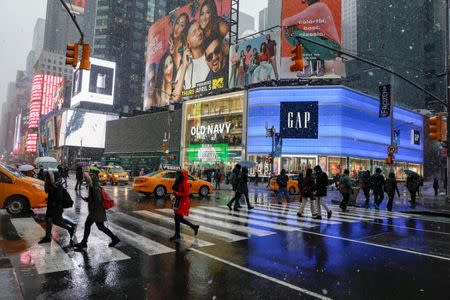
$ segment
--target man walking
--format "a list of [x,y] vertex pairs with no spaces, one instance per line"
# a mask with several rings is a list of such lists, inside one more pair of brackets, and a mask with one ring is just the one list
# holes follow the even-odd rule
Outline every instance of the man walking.
[[318,165],[314,167],[314,171],[316,172],[316,192],[317,200],[316,198],[317,204],[317,214],[312,218],[317,219],[322,219],[321,214],[321,206],[323,206],[327,212],[327,218],[330,219],[332,214],[332,211],[324,204],[322,199],[327,195],[328,177],[326,173],[322,171],[321,167]]
[[285,169],[282,169],[280,174],[278,175],[276,180],[279,188],[278,191],[277,197],[278,199],[278,204],[282,204],[282,200],[283,196],[285,197],[288,203],[290,202],[290,198],[287,190],[287,186],[289,179],[289,178],[286,174],[286,173]]
[[435,197],[439,196],[438,195],[439,189],[439,182],[437,178],[434,178],[433,184],[434,194],[435,192]]
[[384,199],[384,191],[385,179],[380,168],[377,168],[374,175],[372,175],[371,180],[371,185],[373,189],[374,193],[374,204],[376,209],[379,209],[379,207],[381,203]]
[[79,164],[76,168],[76,183],[75,190],[81,190],[82,183],[83,179],[83,171],[81,166]]
[[350,170],[346,169],[344,170],[344,174],[345,175],[340,178],[339,189],[343,197],[343,198],[340,204],[340,209],[341,207],[342,211],[346,211],[346,210],[349,200],[352,189],[351,181],[349,175],[349,171]]
[[[234,197],[229,201],[227,205],[230,210],[232,210],[232,203],[236,201],[235,205],[234,206],[235,208],[239,208],[239,206],[240,196],[243,194],[239,194],[237,191],[239,181],[239,177],[241,169],[241,165],[240,164],[236,164],[231,173],[230,180],[232,187],[232,188],[235,193]],[[236,197],[239,196],[239,198]]]
[[365,208],[369,208],[370,196],[371,183],[370,178],[371,180],[371,175],[369,170],[365,170],[363,174],[361,180],[361,188],[363,191],[365,199]]

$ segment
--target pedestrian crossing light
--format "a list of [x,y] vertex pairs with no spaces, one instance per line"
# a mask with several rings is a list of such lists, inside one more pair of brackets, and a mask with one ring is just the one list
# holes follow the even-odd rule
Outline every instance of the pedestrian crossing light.
[[292,55],[291,60],[295,63],[290,66],[290,71],[293,72],[303,71],[304,69],[303,57],[303,53],[302,46],[299,44],[297,44],[295,48],[291,49],[291,53]]
[[66,65],[72,65],[73,68],[76,68],[78,63],[79,48],[79,44],[75,43],[73,44],[69,44],[67,45],[66,60]]
[[440,141],[442,138],[442,132],[443,128],[442,124],[443,124],[442,120],[442,116],[433,116],[435,117],[430,117],[429,122],[429,138],[432,140]]
[[82,46],[82,54],[80,64],[80,69],[86,70],[90,70],[91,66],[90,59],[90,51],[91,53],[90,45],[86,43],[83,43]]

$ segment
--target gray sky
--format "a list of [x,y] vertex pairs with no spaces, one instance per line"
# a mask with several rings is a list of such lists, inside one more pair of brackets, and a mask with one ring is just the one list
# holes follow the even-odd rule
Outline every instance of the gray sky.
[[[0,0],[0,28],[2,28],[0,42],[0,55],[2,64],[0,70],[0,106],[6,98],[7,88],[8,83],[15,80],[16,70],[25,70],[26,62],[26,58],[31,48],[34,26],[38,17],[45,18],[46,5],[47,0]],[[267,6],[267,0],[240,0],[240,10],[255,17],[255,27],[257,30],[258,24],[258,15],[259,11]],[[57,0],[48,0],[50,1],[59,1]]]
[[36,20],[40,17],[45,18],[47,0],[0,0],[0,26],[1,30],[0,43],[0,55],[1,59],[0,76],[0,105],[6,98],[7,87],[8,83],[15,80],[16,70],[24,70],[26,66],[26,58],[31,48],[34,27]]

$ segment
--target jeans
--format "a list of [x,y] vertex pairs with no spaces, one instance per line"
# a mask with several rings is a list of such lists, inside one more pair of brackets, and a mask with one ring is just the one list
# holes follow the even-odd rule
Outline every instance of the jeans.
[[364,188],[363,191],[365,198],[365,205],[368,206],[370,201],[370,188]]
[[75,185],[75,190],[80,189],[81,189],[82,183],[82,179],[77,179],[76,186]]
[[347,207],[348,201],[349,203],[350,193],[342,193],[343,198],[340,204],[340,208],[343,210],[345,210]]
[[395,194],[388,194],[388,199],[387,208],[390,212],[392,209],[393,205],[393,201]]
[[187,225],[193,229],[195,228],[195,225],[188,221],[189,220],[184,219],[184,216],[182,215],[175,214],[175,218],[174,216],[175,222],[175,235],[180,235],[180,223]]
[[384,199],[384,194],[383,190],[374,190],[374,201],[376,205],[380,205]]
[[280,188],[277,195],[278,201],[279,202],[281,202],[284,195],[285,199],[286,197],[287,202],[290,202],[290,197],[288,192],[286,188]]
[[323,208],[328,212],[331,210],[323,203],[322,198],[323,197],[317,197],[316,204],[317,202],[317,213],[320,217],[321,215],[321,207],[325,207]]
[[98,229],[110,237],[113,241],[118,239],[104,224],[104,222],[95,222],[88,216],[85,222],[84,235],[82,241],[82,243],[87,243],[90,234],[91,228],[91,226],[95,223]]
[[54,224],[58,226],[67,230],[68,231],[75,227],[75,224],[65,219],[61,216],[58,216],[54,217],[47,217],[45,218],[46,224],[46,228],[45,232],[46,232],[45,236],[48,238],[51,238],[51,232],[53,223]]
[[316,215],[315,209],[314,206],[314,200],[309,197],[304,197],[302,202],[298,211],[299,214],[303,214],[304,209],[308,200],[310,201],[310,205],[311,213],[313,216]]

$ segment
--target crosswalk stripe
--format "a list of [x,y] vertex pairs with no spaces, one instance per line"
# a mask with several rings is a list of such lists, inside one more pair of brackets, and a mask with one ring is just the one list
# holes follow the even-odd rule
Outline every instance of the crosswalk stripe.
[[[233,242],[247,239],[247,237],[245,237],[219,230],[209,227],[202,225],[200,228],[199,232],[202,233],[204,232],[215,236],[215,238],[226,241],[227,242]],[[140,211],[134,211],[134,213],[147,218],[150,218],[162,221],[166,223],[173,224],[174,224],[174,220],[173,217],[170,217],[154,213],[149,211],[142,210]]]
[[[264,230],[254,228],[240,225],[217,220],[211,218],[195,215],[190,215],[189,218],[191,220],[196,221],[207,224],[224,228],[235,231],[244,233],[248,235],[254,235],[259,237],[264,236],[275,234],[275,232]],[[157,210],[166,213],[173,214],[173,209],[159,209]]]
[[109,227],[111,227],[114,233],[122,240],[126,242],[130,245],[145,253],[150,256],[167,253],[175,252],[175,250],[165,246],[165,245],[156,242],[152,240],[142,236],[120,226],[113,223],[109,223]]
[[[260,209],[256,207],[250,211],[244,211],[236,212],[232,211],[233,215],[240,215],[246,217],[257,217],[256,215],[266,216],[265,218],[272,221],[279,222],[279,220],[273,220],[274,217],[279,218],[285,219],[296,220],[301,227],[306,222],[310,223],[325,224],[329,225],[334,224],[341,224],[333,220],[315,220],[311,219],[305,220],[298,219],[297,215],[296,217],[286,215],[279,212]],[[214,207],[206,206],[202,206],[199,208],[221,212],[226,212],[231,213],[226,206]]]
[[19,236],[32,246],[27,250],[32,262],[37,270],[38,274],[43,274],[68,270],[73,269],[74,267],[71,259],[58,243],[53,240],[49,243],[41,244],[37,244],[38,240],[45,235],[44,229],[32,218],[13,218],[11,221]]
[[[132,224],[141,228],[146,231],[158,234],[163,236],[167,238],[171,237],[174,233],[174,231],[164,227],[153,224],[148,224],[142,220],[128,215],[120,212],[115,214],[115,216]],[[193,237],[189,235],[181,233],[183,243],[194,245],[197,247],[211,246],[215,244],[196,238],[198,237]]]
[[[230,221],[244,222],[250,225],[254,225],[268,228],[278,230],[289,232],[296,231],[296,228],[289,226],[272,223],[268,222],[260,221],[253,219],[253,216],[248,216],[251,218],[236,216],[232,216],[228,214],[224,214],[205,211],[195,208],[190,210],[195,214],[199,214],[208,217],[212,217]],[[307,224],[305,223],[302,227],[309,228],[315,227],[315,225]]]

